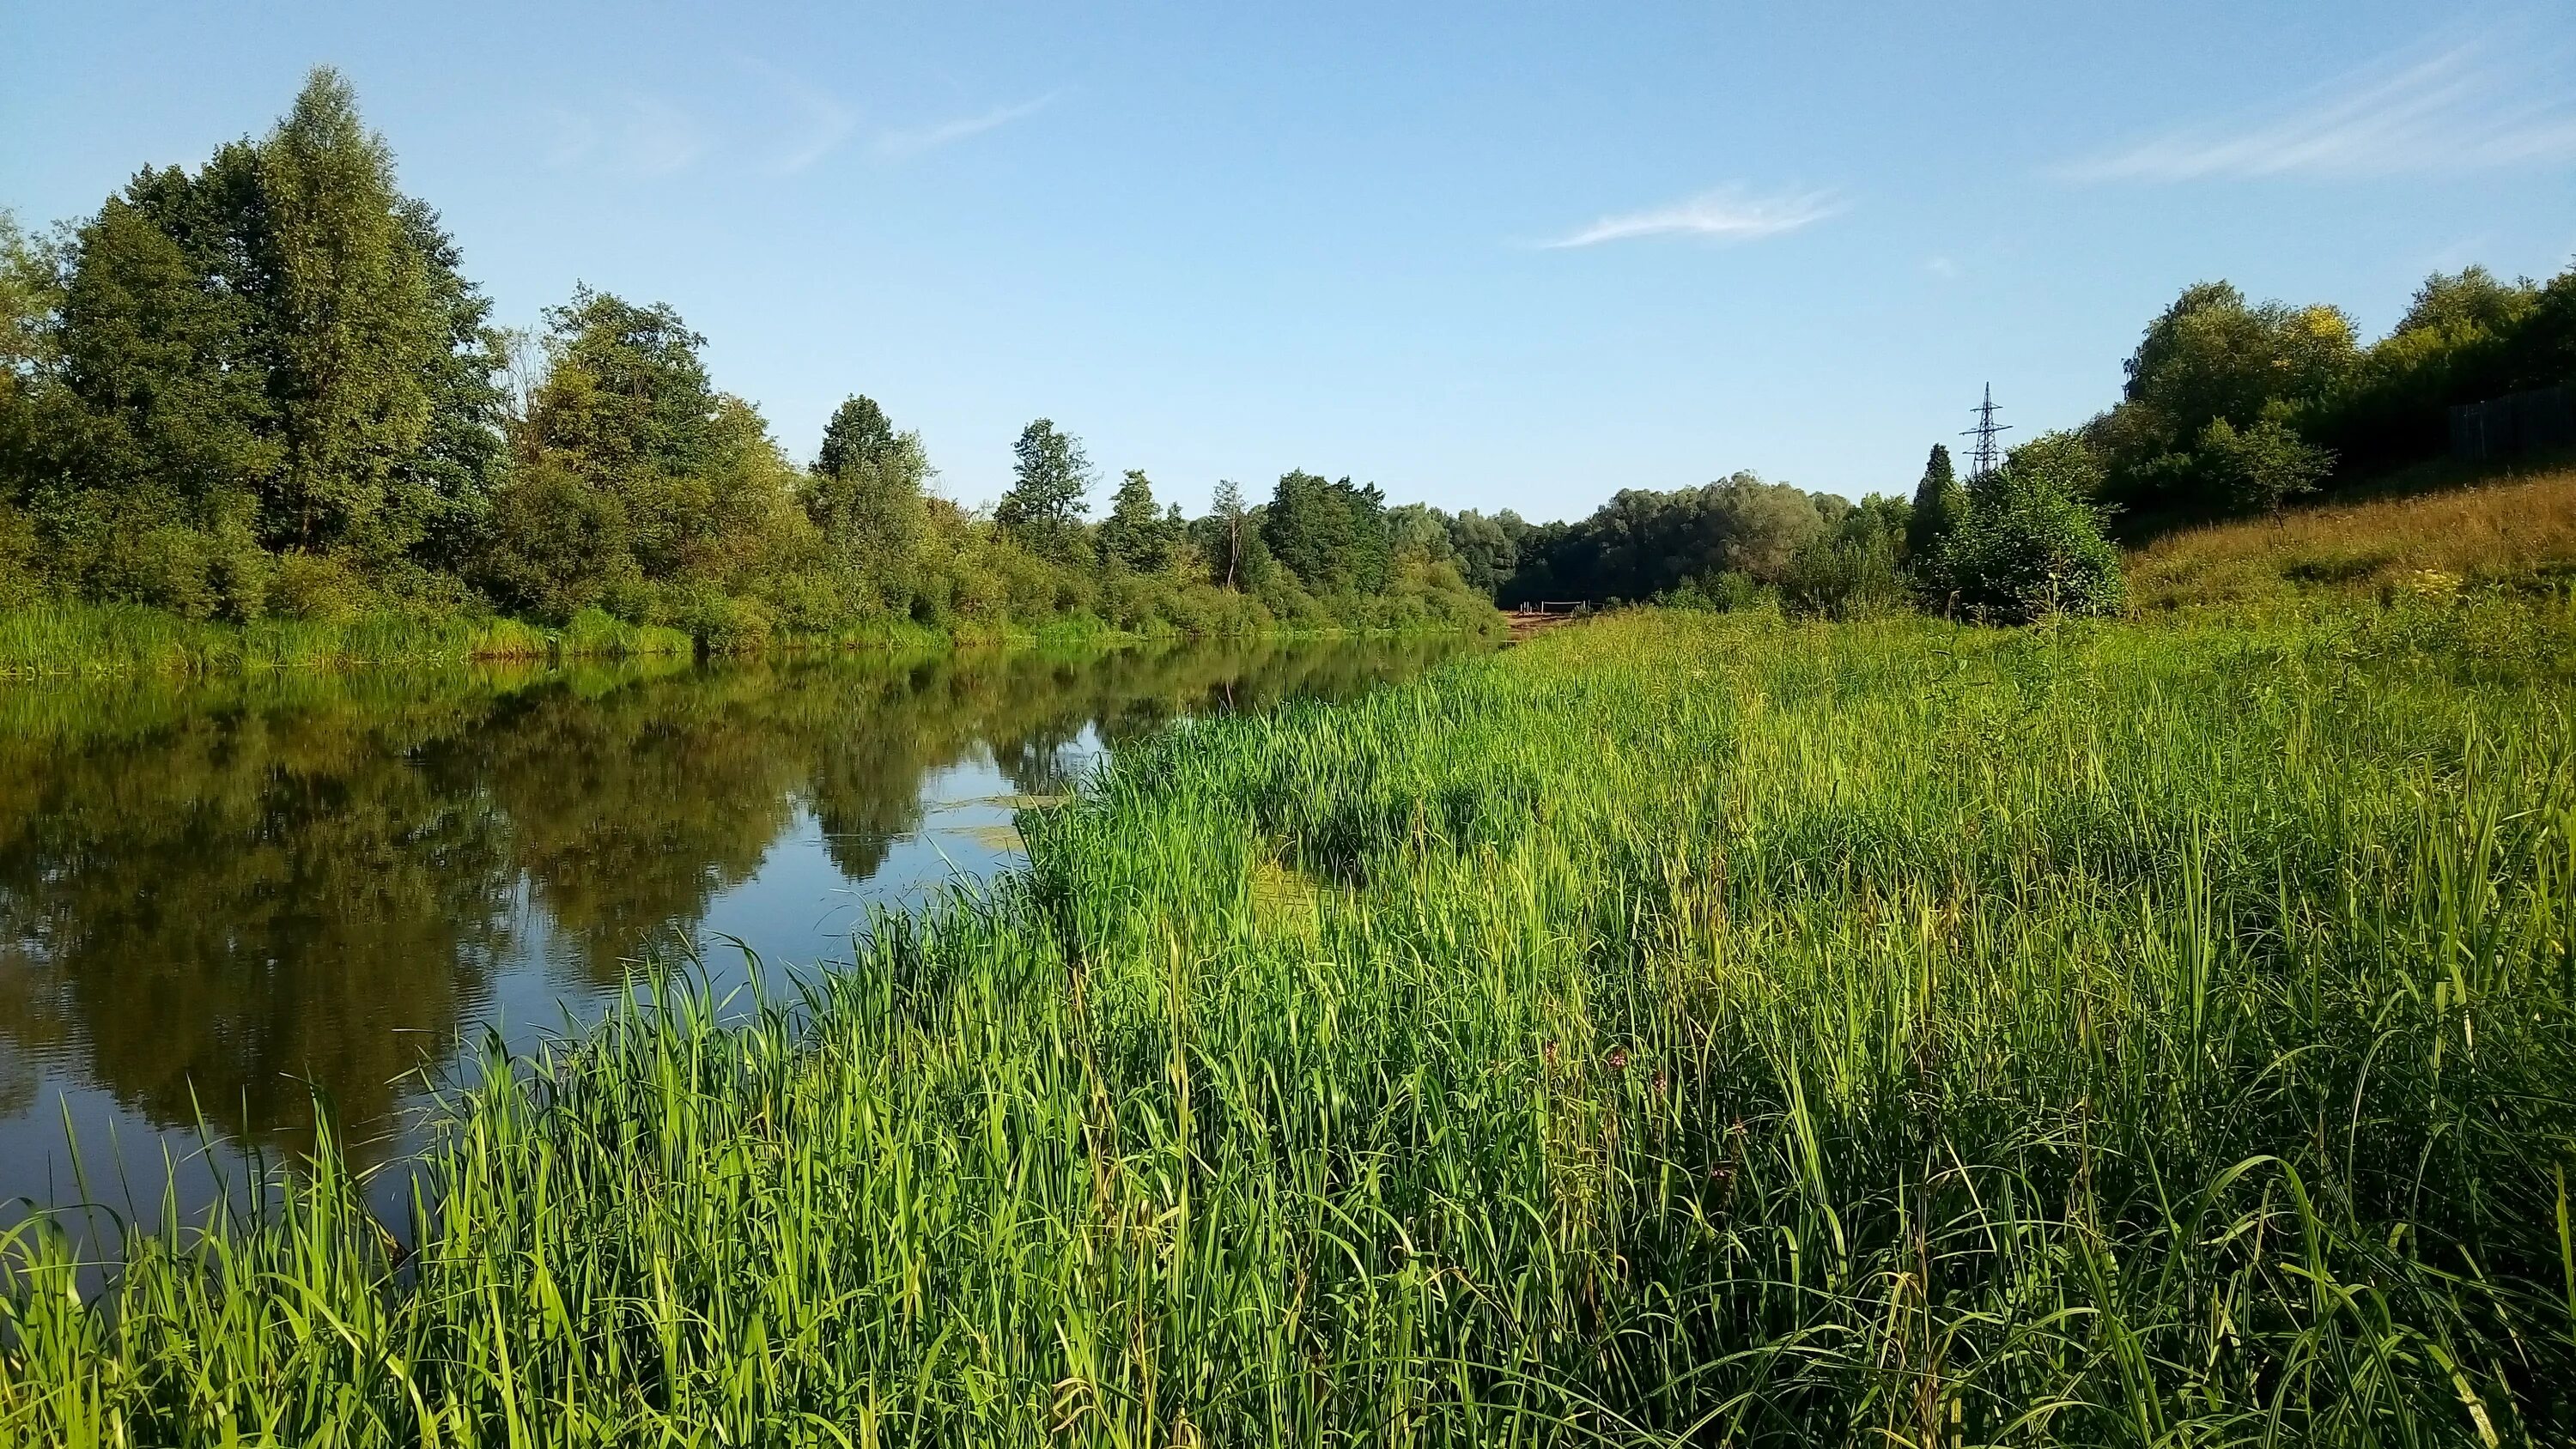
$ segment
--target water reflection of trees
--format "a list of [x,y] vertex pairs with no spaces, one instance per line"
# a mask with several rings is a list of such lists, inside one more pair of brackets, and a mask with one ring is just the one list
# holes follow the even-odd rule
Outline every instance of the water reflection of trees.
[[198,1111],[277,1146],[301,1144],[307,1078],[323,1083],[352,1123],[384,1122],[419,1057],[487,1007],[495,974],[525,960],[523,897],[585,981],[604,985],[658,936],[692,933],[718,893],[752,876],[803,807],[812,811],[834,865],[855,880],[876,872],[897,840],[920,828],[924,776],[982,753],[1024,794],[1063,789],[1086,730],[1114,743],[1189,711],[1262,708],[1289,694],[1339,695],[1427,664],[1441,645],[1138,648],[1092,658],[967,653],[912,660],[857,656],[729,665],[29,689],[0,694],[0,1067],[0,1092],[25,1097],[31,1060],[60,1060],[156,1126],[189,1125]]

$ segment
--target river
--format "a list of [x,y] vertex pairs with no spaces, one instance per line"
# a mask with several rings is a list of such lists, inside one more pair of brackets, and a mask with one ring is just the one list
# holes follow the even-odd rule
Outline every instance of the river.
[[717,992],[746,987],[754,952],[766,974],[844,961],[872,906],[902,907],[1016,861],[1015,808],[1064,793],[1101,754],[1179,715],[1266,708],[1299,696],[1341,697],[1419,672],[1462,645],[1438,638],[1149,646],[1075,656],[1029,651],[614,664],[0,686],[0,1201],[157,1213],[166,1182],[185,1210],[246,1179],[247,1161],[284,1162],[312,1147],[318,1090],[360,1167],[401,1158],[426,1085],[489,1031],[520,1050],[603,1011],[643,958],[692,951]]

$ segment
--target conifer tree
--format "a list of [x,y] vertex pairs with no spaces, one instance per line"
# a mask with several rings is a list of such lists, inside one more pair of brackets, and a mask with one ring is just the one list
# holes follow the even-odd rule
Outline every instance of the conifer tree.
[[1920,562],[1929,559],[1956,524],[1964,499],[1946,444],[1935,444],[1932,448],[1907,521],[1905,540],[1907,559]]

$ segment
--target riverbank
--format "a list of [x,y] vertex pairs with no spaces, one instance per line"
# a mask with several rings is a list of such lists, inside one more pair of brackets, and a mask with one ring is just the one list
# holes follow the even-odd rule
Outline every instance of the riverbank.
[[2513,650],[2428,603],[2419,618],[1979,631],[1912,619],[1826,626],[1638,612],[1555,633],[1346,705],[1196,722],[1122,755],[1073,808],[1024,813],[1031,872],[921,917],[883,917],[853,966],[738,1021],[682,988],[536,1063],[494,1064],[441,1129],[398,1253],[329,1151],[265,1221],[141,1233],[112,1292],[82,1303],[59,1246],[30,1231],[9,1241],[0,1423],[31,1442],[219,1440],[226,1428],[290,1442],[1300,1443],[2543,1443],[2576,1431],[2564,1174],[2576,1132],[2576,994],[2563,945],[2576,882],[2576,747],[2563,616],[2530,615]]
[[[1147,639],[1201,637],[1201,632],[1162,622],[1129,629],[1086,615],[1035,621],[960,621],[941,629],[893,618],[825,634],[767,633],[756,639],[705,640],[677,628],[623,621],[593,610],[555,627],[502,617],[380,611],[333,620],[264,619],[246,623],[186,619],[166,611],[142,606],[52,602],[0,611],[0,679],[135,674],[216,674],[253,671],[444,665],[481,661],[681,657],[709,653],[756,655],[853,649],[912,650],[991,645],[1107,646]],[[1205,637],[1307,637],[1432,631],[1499,637],[1506,627],[1498,613],[1488,620],[1463,610],[1424,611],[1398,618],[1364,614],[1345,623],[1330,615],[1248,626],[1237,620]]]

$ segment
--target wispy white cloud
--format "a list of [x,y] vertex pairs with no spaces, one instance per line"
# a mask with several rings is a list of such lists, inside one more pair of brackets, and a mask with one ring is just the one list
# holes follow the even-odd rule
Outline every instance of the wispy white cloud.
[[1927,272],[1934,276],[1943,280],[1955,280],[1963,274],[1963,267],[1953,258],[1946,255],[1936,255],[1927,259],[1924,265]]
[[873,144],[873,151],[884,160],[908,159],[1006,126],[1043,110],[1057,99],[1061,92],[1052,92],[1024,102],[998,108],[980,114],[920,128],[891,130],[878,135]]
[[657,96],[633,92],[625,97],[604,159],[613,169],[635,176],[658,177],[686,169],[709,151],[711,141],[690,112]]
[[707,153],[711,145],[705,132],[687,110],[659,97],[633,92],[596,111],[557,106],[548,111],[547,120],[552,132],[542,152],[546,164],[559,170],[590,165],[624,175],[654,177],[683,170]]
[[1807,191],[1760,197],[1732,187],[1709,191],[1671,205],[1603,217],[1565,237],[1542,244],[1549,249],[1578,248],[1631,239],[1671,236],[1690,236],[1726,241],[1756,240],[1797,230],[1844,211],[1845,205],[1830,191]]
[[2068,180],[2173,182],[2208,178],[2347,177],[2446,172],[2576,162],[2576,90],[2560,65],[2509,65],[2496,60],[2488,46],[2475,43],[2383,62],[2311,92],[2289,107],[2232,121],[2183,128],[2057,169]]
[[771,173],[785,175],[803,171],[841,147],[858,128],[858,114],[833,95],[809,83],[789,71],[748,56],[738,57],[744,68],[768,83],[796,114],[796,121],[784,143],[765,164]]

